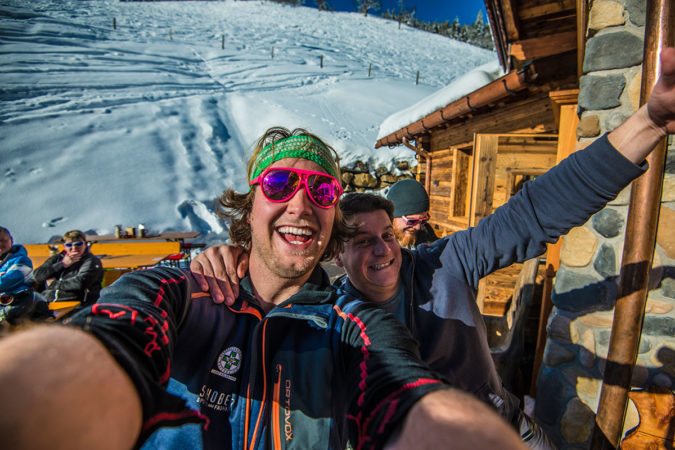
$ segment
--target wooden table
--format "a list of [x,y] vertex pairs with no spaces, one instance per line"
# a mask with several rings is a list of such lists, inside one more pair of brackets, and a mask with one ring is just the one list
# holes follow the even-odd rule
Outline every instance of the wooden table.
[[101,235],[86,235],[87,241],[90,242],[108,242],[112,241],[119,242],[127,241],[131,242],[142,241],[158,241],[181,242],[187,239],[193,239],[199,237],[199,232],[194,231],[184,232],[179,232],[164,232],[157,234],[153,234],[147,235],[141,238],[131,237],[117,237],[113,234]]
[[[92,245],[91,252],[100,259],[104,269],[136,269],[154,266],[161,261],[171,255],[181,253],[181,242],[132,240],[122,239],[115,242],[110,241]],[[44,263],[51,255],[48,244],[26,244],[26,249],[35,269]],[[58,245],[58,251],[63,251],[62,245]]]

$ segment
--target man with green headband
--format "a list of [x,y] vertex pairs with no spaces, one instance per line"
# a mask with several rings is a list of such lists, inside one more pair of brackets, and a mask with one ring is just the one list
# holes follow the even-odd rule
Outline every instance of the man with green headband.
[[[12,448],[127,448],[140,444],[158,427],[191,423],[165,441],[156,442],[155,448],[284,448],[343,449],[348,442],[356,448],[507,448],[523,448],[517,436],[499,417],[476,400],[448,386],[419,360],[416,343],[394,317],[368,304],[335,292],[318,262],[339,252],[348,230],[336,205],[340,195],[339,166],[331,148],[305,130],[270,129],[259,141],[248,168],[249,192],[241,194],[228,189],[220,199],[223,212],[231,221],[230,239],[250,249],[250,267],[237,300],[230,306],[217,305],[200,288],[190,273],[172,268],[158,268],[128,274],[103,292],[99,301],[74,315],[66,326],[38,327],[0,340],[0,385],[14,387],[3,394],[0,432]],[[191,405],[165,388],[171,378],[174,388],[182,387]]]

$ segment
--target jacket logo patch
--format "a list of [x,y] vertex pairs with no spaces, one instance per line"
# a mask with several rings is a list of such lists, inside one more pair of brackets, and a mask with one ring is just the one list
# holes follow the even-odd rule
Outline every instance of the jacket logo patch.
[[240,369],[242,360],[242,353],[239,348],[232,346],[223,351],[218,357],[217,364],[218,369],[212,369],[211,373],[218,375],[229,380],[236,381],[236,379],[233,375]]

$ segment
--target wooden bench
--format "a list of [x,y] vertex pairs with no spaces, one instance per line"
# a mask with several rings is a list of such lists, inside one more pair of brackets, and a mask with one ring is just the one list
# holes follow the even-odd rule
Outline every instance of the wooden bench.
[[66,314],[71,311],[75,308],[79,306],[81,302],[77,301],[59,301],[53,302],[48,303],[48,309],[54,313],[54,318],[58,320]]

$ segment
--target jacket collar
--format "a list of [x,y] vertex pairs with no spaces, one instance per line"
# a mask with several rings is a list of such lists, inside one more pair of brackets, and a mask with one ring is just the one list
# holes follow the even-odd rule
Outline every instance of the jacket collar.
[[[335,292],[328,275],[320,265],[317,265],[310,276],[307,282],[302,286],[298,292],[276,307],[285,306],[291,304],[321,304],[331,302],[335,296]],[[248,274],[240,281],[240,295],[237,304],[241,301],[245,300],[253,304],[258,304],[253,292],[253,286],[249,275]]]

